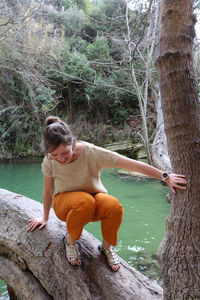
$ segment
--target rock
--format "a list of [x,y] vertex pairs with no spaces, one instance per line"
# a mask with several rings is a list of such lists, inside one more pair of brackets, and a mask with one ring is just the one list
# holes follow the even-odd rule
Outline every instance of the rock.
[[72,300],[141,300],[162,299],[162,288],[154,283],[127,264],[124,260],[120,258],[121,263],[121,267],[119,271],[115,273],[110,270],[106,265],[104,256],[97,249],[99,242],[94,236],[84,230],[78,244],[81,252],[83,262],[81,267],[73,267],[66,261],[63,240],[66,230],[64,222],[59,221],[55,216],[51,209],[49,222],[43,230],[39,231],[38,229],[33,232],[27,232],[27,227],[29,219],[42,215],[42,204],[26,197],[1,189],[0,190],[0,276],[7,284],[15,299],[25,300],[29,299],[34,300],[50,299],[63,300],[67,299]]
[[103,146],[104,148],[112,151],[116,151],[118,152],[126,150],[124,151],[130,151],[135,148],[134,147],[134,146],[131,140],[124,140],[126,141],[114,142],[110,144],[107,144]]
[[153,178],[148,176],[137,172],[125,170],[123,169],[118,169],[117,172],[119,175],[126,175],[124,176],[128,175],[131,176],[135,178],[142,178],[151,179]]
[[137,160],[147,159],[147,155],[143,144],[138,144],[136,148],[137,150]]

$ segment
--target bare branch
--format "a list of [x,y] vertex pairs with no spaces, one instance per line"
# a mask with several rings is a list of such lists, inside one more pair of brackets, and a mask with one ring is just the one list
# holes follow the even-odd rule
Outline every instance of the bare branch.
[[6,131],[7,132],[4,132],[0,138],[0,143],[12,129],[18,121],[20,119],[20,115],[12,124]]
[[144,37],[145,31],[147,26],[148,18],[149,13],[150,13],[153,1],[154,0],[150,0],[149,6],[147,11],[146,13],[145,22],[144,24],[142,33],[140,38],[136,44],[136,45],[132,52],[132,61],[133,61],[135,53],[139,45]]
[[7,107],[0,111],[0,116],[7,112],[7,111],[12,110],[16,111],[17,110],[21,108],[23,106],[21,105],[17,107],[15,106],[11,106]]

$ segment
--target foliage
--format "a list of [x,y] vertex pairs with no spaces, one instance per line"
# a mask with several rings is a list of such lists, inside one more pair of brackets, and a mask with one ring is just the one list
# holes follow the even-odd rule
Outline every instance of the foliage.
[[111,0],[109,1],[100,1],[98,5],[95,7],[91,13],[91,21],[90,25],[96,29],[99,33],[100,34],[105,32],[111,34],[114,32],[118,31],[118,33],[123,31],[123,27],[122,24],[124,23],[125,17],[125,7],[126,1],[124,0]]
[[101,38],[97,38],[94,43],[89,44],[86,49],[86,53],[88,60],[94,60],[102,62],[108,62],[110,59],[109,51],[110,51],[107,41],[108,40],[104,37],[99,37]]
[[79,79],[90,80],[92,80],[94,73],[90,66],[90,65],[85,55],[77,52],[73,53],[70,53],[70,56],[69,54],[68,59],[63,66],[63,72],[67,74],[70,74],[71,77],[73,77],[79,81]]
[[[69,39],[68,41],[72,52],[78,51],[79,52],[82,54],[85,54],[86,53],[86,49],[88,45],[88,42],[80,37],[81,36],[74,37]],[[64,51],[64,48],[63,49]]]
[[[4,8],[0,8],[0,13],[4,26],[0,26],[0,34],[3,38],[0,42],[0,87],[2,91],[0,98],[0,121],[1,131],[0,146],[7,151],[12,151],[13,153],[30,154],[30,149],[39,151],[40,137],[34,138],[36,132],[42,128],[44,117],[49,114],[57,114],[66,116],[70,122],[74,122],[81,113],[83,120],[113,125],[122,128],[128,124],[131,116],[138,113],[137,97],[132,86],[127,52],[126,35],[126,21],[125,16],[126,0],[99,1],[93,2],[84,0],[80,1],[63,0],[61,1],[51,1],[53,8],[37,5],[32,9],[28,1],[19,14],[10,13],[11,21]],[[135,29],[131,32],[133,40],[137,40],[140,33],[143,20],[143,12],[129,10],[131,26]],[[143,76],[142,69],[144,62],[137,56],[133,64],[138,68],[138,79],[142,85]],[[138,28],[134,27],[136,20]],[[50,12],[45,15],[43,11]],[[3,0],[6,4],[8,0]]]
[[89,11],[90,10],[92,5],[91,0],[55,0],[57,1],[53,1],[53,4],[59,8],[62,9],[60,8],[68,9],[75,6],[80,10],[83,10],[85,13]]
[[80,33],[82,30],[84,20],[84,16],[82,12],[75,6],[69,8],[65,11],[60,14],[62,26],[66,29],[65,30],[67,35],[69,36],[76,35],[80,34]]

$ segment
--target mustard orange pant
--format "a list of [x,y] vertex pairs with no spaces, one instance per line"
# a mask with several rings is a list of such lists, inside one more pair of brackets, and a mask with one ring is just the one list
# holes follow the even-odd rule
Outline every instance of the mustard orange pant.
[[76,192],[71,192],[57,193],[53,200],[53,206],[56,216],[61,220],[66,222],[67,230],[70,235],[74,240],[78,240],[80,238],[83,228],[86,224],[90,222],[101,221],[101,226],[103,238],[110,244],[114,246],[117,244],[117,234],[122,221],[123,213],[123,208],[120,202],[114,197],[110,195],[103,193],[99,193],[92,195],[85,192],[78,191]]

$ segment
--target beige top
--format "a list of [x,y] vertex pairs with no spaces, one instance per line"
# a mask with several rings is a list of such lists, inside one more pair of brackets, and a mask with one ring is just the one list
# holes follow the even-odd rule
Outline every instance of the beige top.
[[78,159],[64,166],[56,161],[51,159],[49,154],[45,156],[42,165],[42,171],[45,176],[49,177],[53,177],[56,185],[57,185],[57,192],[61,193],[68,191],[84,191],[93,194],[93,193],[102,192],[107,193],[106,189],[103,185],[100,178],[100,173],[103,168],[113,168],[118,160],[119,154],[94,145],[86,142],[80,142],[84,144],[83,150]]

